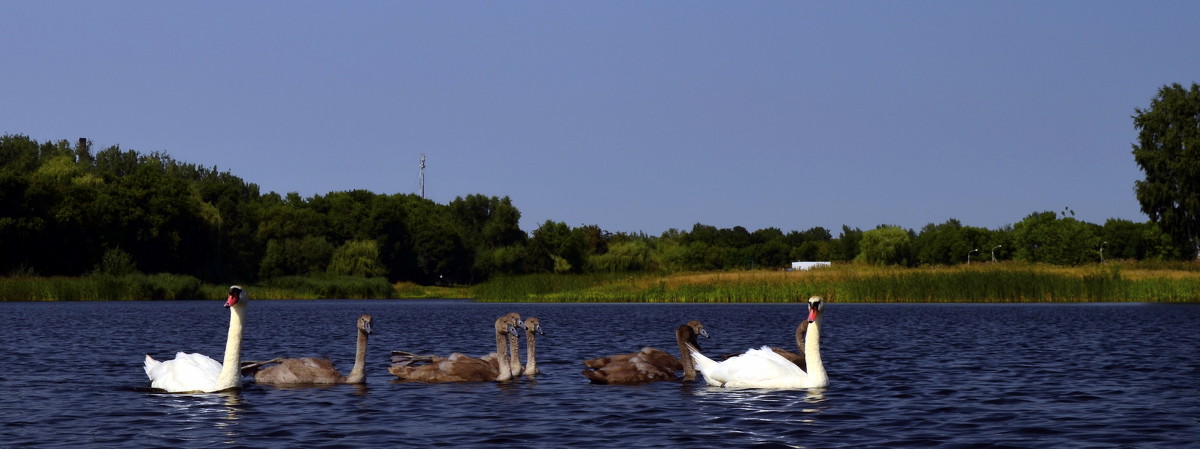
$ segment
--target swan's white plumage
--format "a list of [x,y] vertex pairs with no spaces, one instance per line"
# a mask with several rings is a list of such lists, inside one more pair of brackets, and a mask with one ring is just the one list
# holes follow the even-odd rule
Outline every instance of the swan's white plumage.
[[709,385],[737,388],[811,388],[824,387],[827,379],[811,377],[791,361],[779,355],[767,346],[756,349],[751,349],[744,353],[721,362],[717,362],[697,352],[692,353],[698,369],[703,375]]
[[145,371],[151,382],[151,387],[172,392],[213,391],[215,387],[223,365],[212,358],[202,354],[178,352],[174,359],[160,362],[147,355],[145,359]]

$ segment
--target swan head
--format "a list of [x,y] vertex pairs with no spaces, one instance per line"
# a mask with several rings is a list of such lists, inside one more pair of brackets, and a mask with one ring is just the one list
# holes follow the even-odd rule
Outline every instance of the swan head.
[[818,319],[820,314],[823,307],[824,300],[819,296],[813,296],[808,299],[809,309],[809,314],[807,320],[810,323],[814,322]]
[[537,318],[533,317],[529,317],[522,323],[527,332],[530,332],[539,334],[544,335],[544,332],[540,326],[540,322]]
[[228,308],[239,305],[240,305],[249,298],[244,289],[236,285],[230,286],[229,295],[225,307]]
[[357,324],[359,331],[369,335],[372,334],[372,316],[368,314],[364,314],[359,317]]
[[497,333],[506,333],[515,335],[518,333],[517,328],[524,328],[524,323],[520,321],[520,315],[514,312],[498,318],[496,322],[496,329]]
[[515,323],[516,327],[523,330],[526,329],[526,325],[524,321],[522,321],[520,316],[517,312],[513,312],[506,315]]
[[702,336],[706,338],[710,337],[701,322],[697,320],[692,320],[687,323],[678,327],[676,331],[676,337],[679,341],[698,352],[700,351],[700,347],[697,336]]

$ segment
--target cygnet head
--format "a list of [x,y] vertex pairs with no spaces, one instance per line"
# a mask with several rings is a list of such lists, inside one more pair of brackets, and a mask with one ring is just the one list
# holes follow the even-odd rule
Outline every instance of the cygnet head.
[[533,332],[539,334],[544,335],[544,332],[540,326],[540,322],[537,318],[533,317],[528,317],[524,322],[524,327],[527,332]]
[[360,316],[357,322],[357,327],[359,331],[369,335],[372,333],[372,316],[368,314],[364,314]]

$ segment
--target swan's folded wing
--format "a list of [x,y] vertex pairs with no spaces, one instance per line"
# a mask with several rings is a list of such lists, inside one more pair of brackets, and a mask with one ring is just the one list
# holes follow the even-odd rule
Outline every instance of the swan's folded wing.
[[205,391],[211,388],[219,375],[222,365],[210,357],[200,354],[179,352],[174,359],[151,366],[149,356],[146,364],[147,374],[151,381],[151,387],[172,392]]
[[660,380],[671,381],[677,381],[678,377],[674,372],[670,364],[660,364],[662,358],[656,358],[644,354],[640,354],[628,360],[635,368],[638,373],[649,381],[656,381]]
[[303,357],[305,358],[290,358],[279,360],[278,364],[266,367],[254,375],[256,383],[265,384],[326,384],[337,383],[342,380],[342,376],[333,366],[331,361],[327,358]]
[[717,381],[722,385],[732,387],[756,387],[769,388],[786,387],[801,382],[808,377],[806,373],[790,361],[776,353],[767,346],[757,349],[752,349],[743,354],[716,364],[705,376]]
[[405,351],[392,351],[391,360],[394,365],[408,366],[409,365],[420,365],[430,363],[438,363],[442,358],[435,355],[421,355]]

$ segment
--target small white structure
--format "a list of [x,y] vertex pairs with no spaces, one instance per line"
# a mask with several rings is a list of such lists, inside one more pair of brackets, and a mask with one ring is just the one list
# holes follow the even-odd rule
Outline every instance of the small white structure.
[[826,267],[831,266],[831,262],[825,261],[800,261],[798,262],[792,262],[790,270],[807,270],[818,267]]

